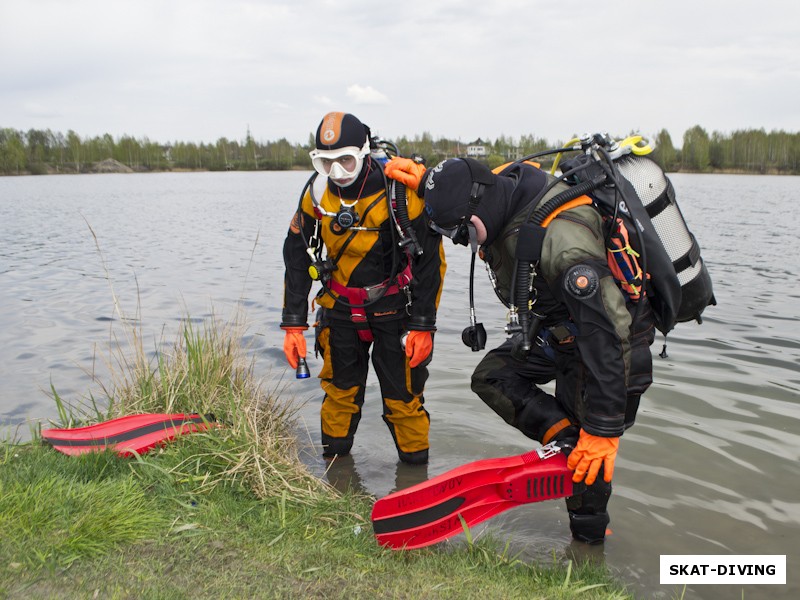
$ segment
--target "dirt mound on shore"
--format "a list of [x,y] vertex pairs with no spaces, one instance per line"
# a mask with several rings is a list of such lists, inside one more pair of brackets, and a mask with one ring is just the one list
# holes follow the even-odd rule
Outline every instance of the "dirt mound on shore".
[[134,171],[129,167],[112,158],[108,158],[95,164],[91,169],[91,172],[98,173],[133,173]]

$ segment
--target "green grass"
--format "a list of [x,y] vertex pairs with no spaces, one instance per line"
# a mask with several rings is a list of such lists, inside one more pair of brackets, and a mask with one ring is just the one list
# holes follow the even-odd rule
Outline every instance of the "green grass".
[[100,404],[92,398],[78,411],[54,393],[63,424],[75,425],[138,412],[214,412],[222,426],[185,436],[133,460],[106,453],[68,458],[37,441],[20,445],[6,439],[0,451],[0,597],[19,598],[481,598],[629,598],[603,567],[590,564],[576,565],[555,559],[548,565],[526,564],[488,536],[477,542],[446,543],[418,551],[398,552],[383,549],[375,542],[368,517],[373,499],[362,495],[342,494],[310,473],[299,460],[292,405],[276,390],[267,391],[257,382],[238,342],[242,335],[236,326],[195,327],[188,320],[175,346],[146,361],[138,336],[133,338],[134,357],[114,356],[111,381]]

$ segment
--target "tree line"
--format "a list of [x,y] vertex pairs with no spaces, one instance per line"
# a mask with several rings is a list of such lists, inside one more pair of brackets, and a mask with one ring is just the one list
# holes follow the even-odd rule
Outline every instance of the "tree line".
[[[0,131],[0,174],[21,174],[72,173],[93,172],[100,161],[111,159],[139,172],[190,169],[219,171],[230,170],[271,170],[312,169],[308,152],[314,145],[314,136],[310,134],[307,144],[293,144],[284,138],[266,142],[256,141],[248,130],[244,140],[219,139],[213,143],[173,142],[165,144],[153,141],[146,137],[140,139],[126,135],[116,138],[109,134],[83,138],[70,129],[66,135],[48,130],[31,129],[26,132],[3,127]],[[681,148],[676,148],[669,133],[663,129],[650,139],[655,147],[653,158],[667,171],[705,172],[720,171],[758,173],[800,174],[800,133],[748,129],[726,134],[714,131],[709,135],[700,125],[685,131]],[[518,139],[502,135],[495,140],[479,140],[487,152],[483,159],[492,167],[560,145],[532,135],[523,135]],[[428,132],[409,138],[404,136],[392,141],[404,155],[421,154],[431,166],[446,158],[467,155],[467,145],[459,140],[432,137]]]

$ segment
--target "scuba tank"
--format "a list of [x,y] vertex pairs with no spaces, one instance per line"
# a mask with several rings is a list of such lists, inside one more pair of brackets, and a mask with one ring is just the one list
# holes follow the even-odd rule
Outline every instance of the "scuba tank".
[[[706,306],[716,304],[708,271],[700,256],[699,246],[689,230],[677,205],[674,190],[662,169],[646,155],[653,151],[640,136],[632,136],[618,143],[605,134],[594,134],[570,141],[564,148],[541,152],[515,161],[520,163],[549,154],[557,154],[551,172],[554,178],[532,201],[517,241],[516,258],[508,302],[509,321],[505,331],[514,342],[512,354],[521,359],[527,354],[539,325],[545,317],[534,310],[530,296],[545,233],[543,224],[553,214],[582,194],[588,194],[597,210],[614,225],[622,220],[644,275],[644,285],[657,328],[666,335],[679,322],[694,320],[701,322],[701,314]],[[562,153],[575,151],[580,154],[563,161],[560,176],[554,177]],[[572,188],[556,193],[557,185],[562,181]]]
[[[700,255],[700,248],[694,236],[690,231],[677,203],[674,188],[659,165],[644,156],[629,155],[619,159],[616,163],[620,173],[633,187],[652,224],[658,237],[672,264],[680,285],[680,300],[676,311],[675,322],[684,322],[693,320],[702,323],[701,314],[706,306],[717,304],[713,294],[711,279],[705,264]],[[651,272],[654,278],[659,275]]]
[[666,335],[677,323],[695,320],[701,324],[701,314],[707,305],[716,305],[709,273],[701,257],[698,243],[689,230],[677,204],[674,188],[659,165],[646,156],[653,150],[638,136],[630,137],[618,143],[605,136],[596,134],[581,139],[584,154],[563,161],[563,169],[575,172],[572,183],[588,180],[593,174],[606,172],[606,184],[598,187],[589,193],[602,214],[622,219],[630,233],[633,248],[641,254],[642,269],[647,273],[646,287],[648,298],[653,309],[657,328]]

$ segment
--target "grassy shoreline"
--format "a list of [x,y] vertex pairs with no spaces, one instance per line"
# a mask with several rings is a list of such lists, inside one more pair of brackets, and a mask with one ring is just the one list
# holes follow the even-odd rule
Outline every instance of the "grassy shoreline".
[[446,543],[418,551],[394,552],[376,545],[368,518],[373,499],[360,493],[341,493],[309,472],[299,459],[291,405],[281,397],[281,390],[266,391],[255,378],[240,346],[237,326],[215,325],[198,330],[188,319],[173,349],[148,360],[137,335],[133,336],[134,357],[113,357],[112,382],[106,386],[102,412],[94,401],[77,415],[54,393],[64,426],[142,412],[213,412],[225,426],[185,436],[133,460],[108,452],[68,458],[35,440],[22,444],[6,438],[0,448],[0,598],[340,598],[630,598],[603,566],[554,562],[546,566],[523,563],[490,537],[474,543]]

